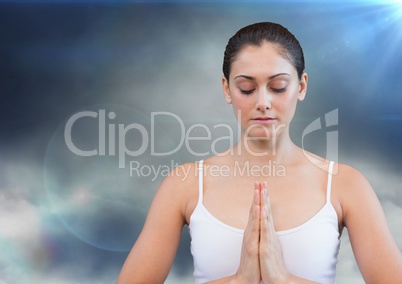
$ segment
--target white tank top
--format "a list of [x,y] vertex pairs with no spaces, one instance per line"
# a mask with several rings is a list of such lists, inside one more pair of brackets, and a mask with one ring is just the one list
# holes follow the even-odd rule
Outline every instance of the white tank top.
[[[284,263],[291,274],[320,283],[335,283],[337,257],[340,245],[340,239],[337,214],[330,201],[333,160],[329,164],[327,186],[326,203],[313,217],[301,225],[291,229],[276,232],[281,246]],[[214,280],[235,274],[239,265],[244,230],[227,225],[213,216],[203,205],[203,160],[199,160],[199,196],[197,205],[190,218],[189,230],[191,238],[191,252],[194,263],[194,277],[197,284]]]

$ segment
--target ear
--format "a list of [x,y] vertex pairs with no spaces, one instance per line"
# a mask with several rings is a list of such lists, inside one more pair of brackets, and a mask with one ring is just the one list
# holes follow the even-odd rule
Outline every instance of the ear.
[[229,89],[229,83],[223,75],[222,77],[222,85],[225,98],[225,99],[228,104],[231,104],[232,102]]
[[308,80],[308,76],[307,73],[303,72],[301,79],[299,83],[299,88],[298,99],[299,101],[303,101],[306,95],[307,91]]

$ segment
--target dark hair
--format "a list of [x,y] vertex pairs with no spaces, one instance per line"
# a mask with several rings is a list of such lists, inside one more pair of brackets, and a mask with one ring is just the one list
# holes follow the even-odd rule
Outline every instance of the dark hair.
[[286,28],[276,23],[268,22],[261,22],[246,26],[241,29],[233,36],[229,40],[224,53],[223,69],[223,73],[228,82],[232,64],[236,59],[236,57],[243,47],[248,45],[257,46],[261,46],[262,43],[267,42],[274,44],[279,52],[296,68],[299,79],[300,80],[305,68],[304,56],[302,48],[300,44],[293,34]]

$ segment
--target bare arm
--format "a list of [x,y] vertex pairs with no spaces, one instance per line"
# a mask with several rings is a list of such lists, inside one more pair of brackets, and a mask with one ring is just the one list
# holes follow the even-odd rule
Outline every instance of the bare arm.
[[374,191],[369,183],[363,175],[357,171],[347,166],[341,166],[339,172],[340,176],[341,188],[343,191],[341,202],[344,223],[348,230],[349,235],[353,251],[359,268],[366,283],[402,283],[402,260],[401,253],[395,241],[392,236],[380,203]]
[[123,266],[117,281],[118,284],[145,283],[163,283],[167,276],[174,260],[180,240],[183,225],[185,224],[184,214],[188,189],[182,175],[178,172],[172,171],[161,184],[157,191],[151,205],[145,224],[137,240],[129,254]]

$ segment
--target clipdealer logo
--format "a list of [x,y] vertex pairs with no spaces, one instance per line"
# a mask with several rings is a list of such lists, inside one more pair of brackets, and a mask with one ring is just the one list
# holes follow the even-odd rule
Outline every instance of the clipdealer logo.
[[[112,123],[117,116],[114,111],[109,111],[107,114],[105,109],[100,109],[97,111],[82,111],[75,114],[70,117],[67,122],[64,129],[64,140],[69,150],[76,155],[83,157],[100,156],[117,156],[119,169],[126,168],[126,156],[137,157],[144,154],[148,149],[149,143],[151,147],[151,156],[166,156],[171,155],[178,151],[184,144],[190,154],[200,157],[211,154],[209,151],[201,153],[195,151],[191,148],[190,141],[211,141],[211,149],[213,154],[220,155],[216,149],[216,142],[224,140],[228,140],[230,145],[233,146],[235,141],[234,132],[230,125],[222,123],[217,124],[213,126],[214,130],[220,128],[229,133],[229,136],[222,136],[216,139],[212,140],[212,131],[208,126],[200,123],[193,124],[186,130],[183,120],[176,114],[169,112],[151,112],[150,134],[144,125],[134,122],[128,124],[118,123]],[[317,159],[304,150],[304,141],[306,136],[316,131],[329,129],[326,133],[326,159],[338,161],[338,131],[333,128],[338,125],[338,108],[325,114],[325,116],[317,118],[304,129],[302,136],[302,147],[305,157],[316,165]],[[178,124],[180,128],[180,140],[174,149],[163,152],[156,151],[155,142],[155,125],[158,123],[156,119],[166,120],[168,117],[173,118]],[[90,150],[85,150],[81,149],[73,142],[72,133],[75,124],[80,120],[85,120],[88,119],[97,119],[98,128],[97,139],[97,147]],[[130,162],[130,176],[135,173],[147,176],[152,172],[157,174],[162,172],[166,173],[169,169],[153,169],[149,168],[143,169],[139,162],[134,160]],[[126,137],[129,132],[135,133],[140,139],[140,146],[134,150],[128,148],[126,142]],[[271,139],[272,143],[276,144],[276,134],[280,129],[286,126],[282,124],[277,126],[275,124],[270,132],[267,128],[267,139]],[[204,129],[205,136],[194,136],[194,129]],[[248,152],[253,155],[260,156],[268,153],[255,153],[249,148],[247,143],[244,143]],[[255,125],[251,125],[246,131],[246,135],[253,127],[259,127]],[[273,154],[275,155],[276,145],[273,145]],[[249,140],[256,139],[251,137],[244,137]],[[241,119],[241,113],[238,113],[238,119]]]
[[[318,164],[317,159],[309,154],[305,151],[304,142],[305,136],[317,131],[325,131],[326,135],[326,152],[325,159],[335,161],[333,162],[338,162],[338,108],[327,113],[322,117],[317,118],[306,127],[303,132],[302,137],[302,149],[305,156],[309,161],[316,165]],[[337,163],[332,172],[335,176],[338,172],[338,165]],[[326,167],[322,170],[329,171]]]
[[[176,153],[184,144],[190,154],[201,157],[210,154],[210,151],[200,153],[193,150],[190,144],[191,141],[212,141],[212,132],[210,128],[204,124],[198,123],[192,125],[186,130],[183,120],[176,114],[169,112],[151,112],[151,126],[150,132],[141,124],[134,122],[126,125],[121,123],[117,124],[113,123],[106,123],[106,113],[105,109],[101,109],[97,112],[93,111],[84,111],[76,113],[69,118],[64,129],[64,140],[69,150],[76,155],[84,157],[99,156],[118,156],[118,160],[119,168],[125,168],[126,156],[136,157],[142,155],[147,151],[149,143],[151,147],[151,156],[167,156]],[[180,141],[174,149],[164,152],[156,152],[155,139],[156,135],[155,131],[156,119],[159,118],[163,120],[162,116],[174,118],[180,128]],[[83,150],[76,146],[73,141],[72,136],[73,127],[78,120],[93,118],[98,119],[98,148],[90,150]],[[212,153],[217,154],[216,143],[224,139],[229,140],[232,146],[235,139],[233,136],[233,130],[229,124],[220,123],[213,126],[214,129],[223,128],[229,132],[230,136],[221,137],[214,140],[211,145]],[[135,150],[128,149],[126,143],[126,135],[130,132],[138,131],[141,139],[141,144],[139,148]],[[203,129],[207,135],[204,136],[194,136],[193,131],[198,128]],[[107,116],[110,121],[116,119],[116,112],[110,111]],[[118,141],[116,154],[116,137]],[[108,135],[106,135],[106,127],[108,130]],[[108,147],[106,147],[106,141],[108,141]]]

